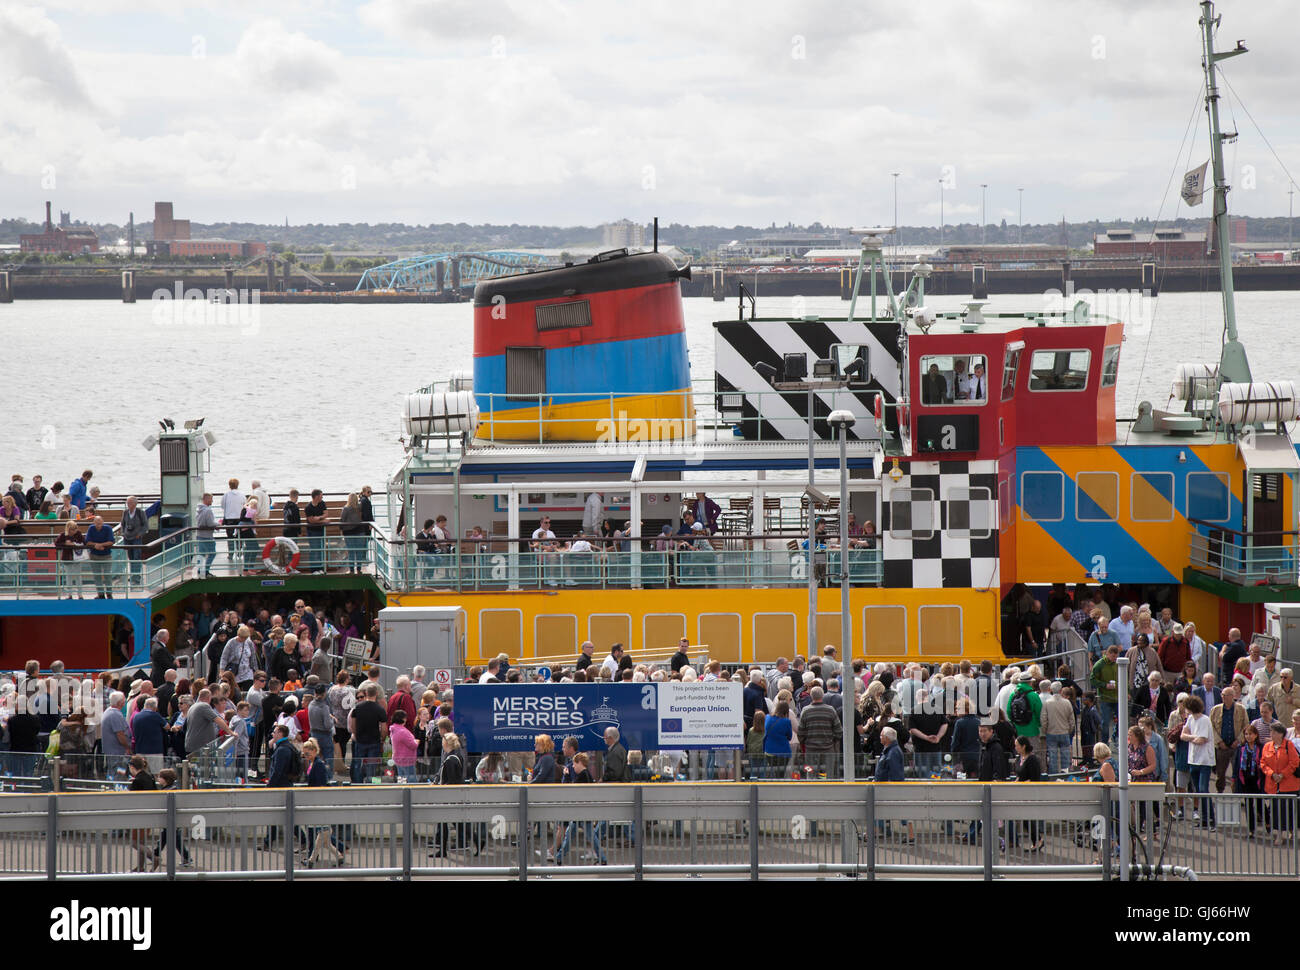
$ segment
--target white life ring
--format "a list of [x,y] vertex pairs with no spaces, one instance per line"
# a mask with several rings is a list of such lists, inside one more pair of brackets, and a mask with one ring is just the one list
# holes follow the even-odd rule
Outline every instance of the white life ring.
[[298,545],[290,538],[283,536],[275,536],[262,548],[262,560],[267,569],[276,574],[284,574],[297,571],[300,560],[300,553]]

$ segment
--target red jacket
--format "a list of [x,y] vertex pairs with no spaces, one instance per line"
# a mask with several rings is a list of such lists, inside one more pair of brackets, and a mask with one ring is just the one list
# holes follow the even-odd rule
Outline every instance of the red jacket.
[[[1264,779],[1264,789],[1267,794],[1290,793],[1300,791],[1300,777],[1296,777],[1295,770],[1300,763],[1300,754],[1290,740],[1284,740],[1280,746],[1271,741],[1264,745],[1260,763]],[[1272,778],[1274,773],[1281,773],[1283,778],[1280,784]]]
[[1191,645],[1185,638],[1181,640],[1172,635],[1163,639],[1157,651],[1162,665],[1165,671],[1177,674],[1182,672],[1185,666],[1191,659]]
[[407,718],[406,722],[408,729],[412,729],[416,722],[416,707],[412,696],[408,691],[398,690],[393,693],[388,700],[387,709],[388,722],[391,724],[396,710],[402,710],[406,712]]

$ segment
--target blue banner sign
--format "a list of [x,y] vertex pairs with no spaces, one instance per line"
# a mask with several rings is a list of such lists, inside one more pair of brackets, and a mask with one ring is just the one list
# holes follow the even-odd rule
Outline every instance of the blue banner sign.
[[622,684],[528,684],[456,685],[454,726],[471,752],[533,751],[537,735],[550,734],[558,752],[565,736],[577,736],[580,751],[605,750],[604,731],[615,726],[628,750],[704,747],[738,747],[743,743],[741,690],[738,684],[720,683],[699,685],[700,703],[681,706],[695,684],[672,684],[667,696],[660,691],[668,684],[652,683]]

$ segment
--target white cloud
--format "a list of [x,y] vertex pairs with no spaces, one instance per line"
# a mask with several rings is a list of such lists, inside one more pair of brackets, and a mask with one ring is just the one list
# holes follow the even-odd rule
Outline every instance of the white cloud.
[[316,90],[337,81],[341,55],[327,45],[312,39],[300,32],[290,32],[276,20],[258,20],[245,30],[234,53],[235,68],[268,87],[267,97],[277,97],[284,93]]
[[[58,25],[96,15],[76,0],[55,0],[51,13],[6,7],[0,42],[0,186],[0,209],[30,211],[34,173],[54,162],[89,219],[170,197],[195,221],[292,216],[295,221],[476,221],[588,223],[623,215],[689,222],[892,221],[892,171],[899,171],[900,215],[906,222],[937,218],[939,172],[951,165],[957,184],[945,193],[945,218],[978,219],[981,182],[987,182],[989,219],[1016,214],[1017,186],[1024,185],[1027,222],[1155,213],[1200,81],[1197,25],[1185,4],[1098,3],[1046,12],[1027,0],[975,0],[875,9],[829,2],[624,5],[583,0],[372,0],[357,8],[341,3],[276,5],[274,17],[246,0],[189,5],[148,54],[68,49]],[[1260,0],[1227,11],[1229,36],[1255,37],[1251,56],[1228,64],[1231,79],[1286,160],[1297,157],[1288,46],[1277,27],[1289,16],[1283,0]],[[1236,212],[1285,212],[1285,178],[1239,111],[1240,163],[1258,166],[1258,189],[1232,199]],[[156,6],[136,17],[116,0],[107,0],[124,30],[161,31]],[[205,58],[191,58],[186,43],[193,33],[210,39]]]
[[0,7],[0,88],[5,92],[0,97],[0,109],[28,102],[40,102],[42,107],[81,110],[94,107],[91,96],[62,40],[58,26],[39,9],[17,5]]

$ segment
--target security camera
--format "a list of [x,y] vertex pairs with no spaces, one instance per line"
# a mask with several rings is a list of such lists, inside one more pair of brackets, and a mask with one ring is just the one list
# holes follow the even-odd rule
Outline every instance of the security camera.
[[812,485],[807,485],[804,490],[804,494],[813,500],[818,506],[826,506],[830,504],[830,497],[819,489]]

